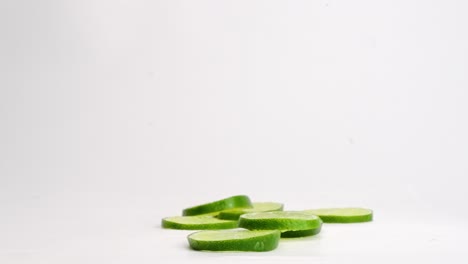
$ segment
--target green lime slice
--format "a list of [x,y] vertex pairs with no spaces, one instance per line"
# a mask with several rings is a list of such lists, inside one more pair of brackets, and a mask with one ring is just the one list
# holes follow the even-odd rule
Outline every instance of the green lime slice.
[[318,234],[320,230],[322,222],[320,218],[312,213],[295,211],[278,211],[274,212],[249,213],[240,216],[239,221],[239,227],[245,228],[251,230],[280,230],[283,237],[295,237]]
[[349,223],[368,222],[373,220],[373,211],[369,209],[361,208],[324,208],[322,209],[318,209],[306,210],[303,212],[308,212],[316,215],[320,217],[324,223]]
[[284,210],[283,209],[283,204],[279,203],[271,202],[256,202],[252,203],[253,208],[237,209],[230,209],[223,211],[221,211],[217,217],[220,219],[231,220],[238,220],[240,216],[247,213],[258,212],[280,211]]
[[199,215],[209,213],[218,212],[229,209],[236,208],[252,208],[252,204],[249,197],[245,195],[237,195],[220,200],[187,208],[183,210],[183,215],[188,216]]
[[286,238],[291,238],[308,236],[312,236],[317,234],[320,233],[321,229],[321,227],[317,227],[319,228],[303,230],[291,231],[286,231],[281,233],[281,237]]
[[195,250],[224,251],[270,251],[278,247],[280,236],[280,232],[277,230],[262,230],[258,231],[242,230],[237,229],[235,230],[200,231],[189,235],[188,240],[190,247]]
[[172,229],[195,230],[204,230],[208,229],[212,230],[219,229],[228,229],[237,228],[239,222],[230,220],[222,220],[217,218],[212,215],[202,215],[198,216],[179,216],[169,217],[162,219],[162,227]]

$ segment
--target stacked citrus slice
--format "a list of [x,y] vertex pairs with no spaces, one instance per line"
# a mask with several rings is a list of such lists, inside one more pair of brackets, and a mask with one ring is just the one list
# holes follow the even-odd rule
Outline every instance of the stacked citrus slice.
[[256,202],[252,203],[249,197],[245,195],[237,195],[215,201],[186,208],[182,212],[182,216],[167,217],[162,219],[162,227],[172,229],[197,230],[206,230],[193,233],[187,237],[190,247],[195,250],[222,251],[270,251],[275,249],[278,245],[281,237],[290,238],[310,236],[318,234],[322,227],[322,223],[352,223],[373,221],[373,210],[362,208],[336,208],[314,209],[299,211],[283,211],[283,204],[274,202]]

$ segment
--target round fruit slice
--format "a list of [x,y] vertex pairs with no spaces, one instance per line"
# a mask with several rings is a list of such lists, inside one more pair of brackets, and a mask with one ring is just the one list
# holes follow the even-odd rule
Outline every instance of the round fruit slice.
[[202,231],[188,235],[188,240],[190,247],[195,250],[224,251],[270,251],[276,248],[278,245],[280,237],[280,231],[276,230],[261,230],[257,231],[243,230],[235,230]]
[[239,222],[230,220],[222,220],[217,218],[212,215],[201,215],[199,216],[181,216],[169,217],[162,219],[162,227],[165,228],[175,229],[192,230],[204,230],[208,229],[212,230],[217,229],[226,229],[237,228]]
[[237,195],[220,200],[187,208],[183,210],[183,216],[189,216],[198,215],[222,211],[227,209],[238,208],[252,208],[252,204],[248,196],[244,195]]
[[322,222],[320,218],[312,213],[295,211],[279,211],[275,212],[270,212],[250,213],[239,216],[239,227],[240,227],[252,230],[280,230],[283,237],[295,237],[313,235],[319,233]]
[[238,220],[240,216],[247,213],[258,212],[283,211],[283,204],[279,203],[269,202],[254,202],[253,204],[252,202],[253,208],[239,209],[231,209],[223,211],[221,211],[217,217],[220,219],[231,220]]
[[321,229],[321,227],[317,227],[319,228],[303,230],[291,231],[286,231],[281,233],[281,237],[286,238],[291,238],[308,236],[312,236],[317,234],[320,233]]
[[350,223],[367,222],[372,221],[373,217],[373,211],[369,209],[361,208],[325,208],[321,209],[305,210],[305,211],[316,215],[320,217],[324,223]]

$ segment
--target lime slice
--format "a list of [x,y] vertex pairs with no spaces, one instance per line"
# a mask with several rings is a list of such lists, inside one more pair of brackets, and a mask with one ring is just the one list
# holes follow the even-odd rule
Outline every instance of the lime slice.
[[186,216],[200,215],[203,214],[217,212],[229,209],[236,208],[252,208],[252,204],[248,196],[244,195],[237,195],[220,200],[187,208],[183,210],[183,215]]
[[162,227],[165,228],[175,229],[194,230],[204,230],[208,229],[212,230],[217,229],[228,229],[235,228],[239,225],[237,221],[227,220],[222,220],[217,218],[212,215],[202,215],[198,216],[179,216],[169,217],[162,219]]
[[278,211],[276,212],[270,212],[250,213],[239,216],[239,227],[240,227],[252,230],[281,230],[283,237],[294,237],[319,234],[322,222],[320,218],[312,213],[295,211]]
[[319,228],[303,230],[291,231],[286,231],[281,233],[281,237],[286,238],[291,238],[309,236],[315,235],[321,232],[321,227],[317,227]]
[[316,215],[320,217],[324,223],[348,223],[367,222],[372,221],[373,217],[373,211],[369,209],[361,208],[324,208],[322,209],[305,210],[304,212],[308,212]]
[[256,203],[252,203],[253,208],[237,209],[230,209],[223,211],[221,211],[217,217],[220,219],[231,220],[238,220],[240,216],[247,213],[258,212],[280,211],[284,210],[283,209],[283,204],[279,203],[269,202],[254,202]]
[[258,231],[242,230],[235,230],[201,231],[189,235],[188,239],[190,247],[195,250],[224,251],[270,251],[276,248],[278,245],[280,237],[280,232],[277,230],[262,230]]

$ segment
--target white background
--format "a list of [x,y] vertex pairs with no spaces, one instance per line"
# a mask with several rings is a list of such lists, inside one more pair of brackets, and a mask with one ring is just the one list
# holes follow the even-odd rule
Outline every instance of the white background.
[[[204,263],[235,262],[297,262],[340,263],[359,260],[364,263],[401,262],[466,263],[465,247],[468,243],[467,182],[468,168],[468,4],[464,1],[355,1],[333,0],[301,1],[142,1],[51,1],[3,0],[0,6],[0,263],[159,263],[185,261]],[[351,225],[325,225],[320,235],[311,238],[283,241],[277,250],[267,253],[203,253],[189,250],[184,236],[191,232],[160,229],[161,217],[180,214],[182,208],[236,194],[248,194],[255,201],[277,201],[294,210],[333,206],[363,206],[376,210],[374,223]]]

